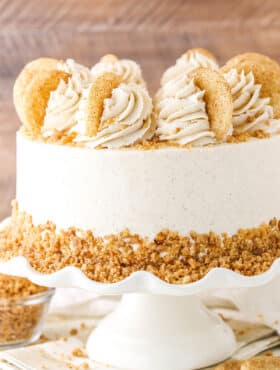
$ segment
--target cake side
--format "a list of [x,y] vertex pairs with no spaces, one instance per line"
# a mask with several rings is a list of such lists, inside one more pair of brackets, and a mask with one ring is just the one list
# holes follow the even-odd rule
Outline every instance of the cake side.
[[151,151],[127,150],[93,150],[85,148],[63,146],[32,141],[19,132],[17,136],[17,198],[20,210],[32,215],[35,224],[53,221],[59,230],[74,227],[91,230],[95,235],[100,236],[119,233],[127,228],[142,237],[154,238],[157,233],[166,228],[184,235],[193,230],[200,233],[212,231],[219,233],[226,232],[233,235],[239,228],[251,228],[279,216],[280,186],[280,173],[277,166],[277,159],[280,155],[280,136],[237,144],[226,144],[212,147],[187,149],[171,148]]

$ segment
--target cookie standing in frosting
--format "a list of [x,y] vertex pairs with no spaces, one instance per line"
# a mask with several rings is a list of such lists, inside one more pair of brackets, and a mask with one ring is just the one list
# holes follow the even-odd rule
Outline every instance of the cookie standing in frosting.
[[62,71],[54,70],[48,71],[39,71],[41,73],[35,74],[31,81],[28,85],[22,100],[22,120],[24,127],[28,133],[36,136],[40,134],[44,123],[44,119],[46,110],[51,92],[55,90],[59,85],[62,79],[66,84],[70,76],[66,73]]
[[232,121],[233,103],[230,89],[224,77],[220,73],[207,68],[199,68],[190,73],[190,77],[194,79],[195,84],[201,89],[205,90],[205,94],[204,98],[209,119],[211,129],[215,134],[217,141],[224,141],[228,135],[232,134]]
[[79,142],[83,142],[86,146],[93,147],[118,148],[141,142],[150,138],[154,133],[154,122],[151,117],[152,111],[152,101],[145,87],[132,82],[128,83],[123,82],[119,75],[110,72],[106,72],[98,77],[96,79],[84,93],[80,105],[79,111],[77,115],[78,119],[78,124],[71,129],[77,134],[75,141]]
[[161,79],[161,84],[162,86],[171,80],[183,74],[188,73],[195,69],[200,67],[209,68],[213,70],[218,70],[219,66],[216,59],[212,53],[205,49],[201,48],[196,48],[194,49],[190,49],[179,58],[177,60],[175,65],[167,69],[164,73]]
[[[266,137],[270,134],[280,133],[280,65],[275,61],[263,55],[255,53],[247,53],[231,58],[219,72],[215,71],[218,67],[215,57],[205,49],[192,49],[179,58],[175,66],[169,68],[163,76],[162,87],[155,97],[155,112],[138,64],[128,59],[119,59],[113,55],[105,55],[91,70],[71,59],[61,61],[51,58],[39,58],[26,65],[18,77],[14,87],[14,101],[17,112],[23,124],[23,129],[29,136],[38,137],[50,142],[57,141],[97,148],[120,148],[152,140],[151,147],[159,141],[184,146],[189,144],[196,145],[214,144],[225,141],[231,133],[238,134],[229,139],[257,137]],[[239,135],[247,132],[253,135]]]
[[197,146],[212,144],[224,140],[231,131],[232,101],[230,91],[226,82],[222,76],[217,72],[204,68],[196,69],[191,75],[181,75],[165,84],[158,93],[155,100],[155,108],[158,118],[158,127],[156,132],[160,141],[168,141],[182,145],[191,144]]
[[269,134],[272,134],[280,130],[280,67],[278,63],[267,57],[256,53],[246,53],[230,59],[221,70],[230,86],[233,98],[234,105],[233,120],[234,131],[238,133],[248,132],[253,133],[259,130]]
[[[84,134],[90,136],[95,136],[98,132],[100,124],[100,120],[104,109],[104,100],[111,97],[112,91],[120,85],[121,81],[120,77],[110,72],[104,74],[95,80],[94,84],[91,85],[88,90],[84,92],[83,100],[81,105],[82,109],[82,113],[84,117]],[[75,126],[74,130],[78,128]]]
[[106,72],[111,72],[116,74],[121,77],[123,82],[131,82],[142,85],[146,85],[142,75],[141,68],[137,63],[132,60],[128,59],[118,59],[115,55],[109,54],[102,57],[99,63],[96,64],[92,67],[91,72],[94,79]]
[[23,102],[23,98],[25,94],[27,87],[32,80],[34,76],[42,71],[48,71],[55,70],[59,62],[57,59],[51,58],[38,58],[28,63],[23,69],[20,73],[15,82],[13,90],[13,97],[15,108],[22,122],[25,120],[25,116]]

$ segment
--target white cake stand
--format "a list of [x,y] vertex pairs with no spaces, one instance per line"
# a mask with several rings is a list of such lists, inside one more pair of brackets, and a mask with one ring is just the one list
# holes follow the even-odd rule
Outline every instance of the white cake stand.
[[112,284],[99,283],[88,279],[80,270],[74,267],[68,267],[55,273],[46,275],[35,272],[24,257],[16,257],[9,261],[0,263],[0,273],[24,277],[39,285],[51,287],[77,287],[105,295],[123,294],[123,298],[115,311],[105,318],[89,337],[87,345],[88,355],[96,362],[109,365],[115,368],[134,370],[185,370],[196,369],[209,366],[230,357],[236,348],[235,338],[230,328],[215,314],[204,307],[196,295],[209,290],[221,288],[226,289],[240,287],[256,287],[268,283],[280,272],[280,259],[274,262],[270,270],[260,275],[252,277],[245,277],[224,268],[214,269],[198,282],[184,285],[173,285],[164,282],[148,272],[136,272],[126,279],[120,282]]

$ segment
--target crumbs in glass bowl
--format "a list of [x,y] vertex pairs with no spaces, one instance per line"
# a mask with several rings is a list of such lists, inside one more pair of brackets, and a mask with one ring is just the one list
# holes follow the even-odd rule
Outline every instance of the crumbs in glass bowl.
[[38,286],[23,278],[19,278],[0,274],[0,348],[24,345],[34,342],[40,337],[44,320],[46,316],[51,298],[55,290]]

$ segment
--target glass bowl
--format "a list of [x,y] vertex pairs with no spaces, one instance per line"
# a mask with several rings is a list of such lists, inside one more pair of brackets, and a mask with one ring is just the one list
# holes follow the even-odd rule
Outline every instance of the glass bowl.
[[21,297],[11,298],[0,298],[0,349],[5,349],[18,346],[23,346],[37,341],[40,337],[42,329],[48,310],[50,302],[55,290],[53,289],[48,289],[44,291],[36,294]]

